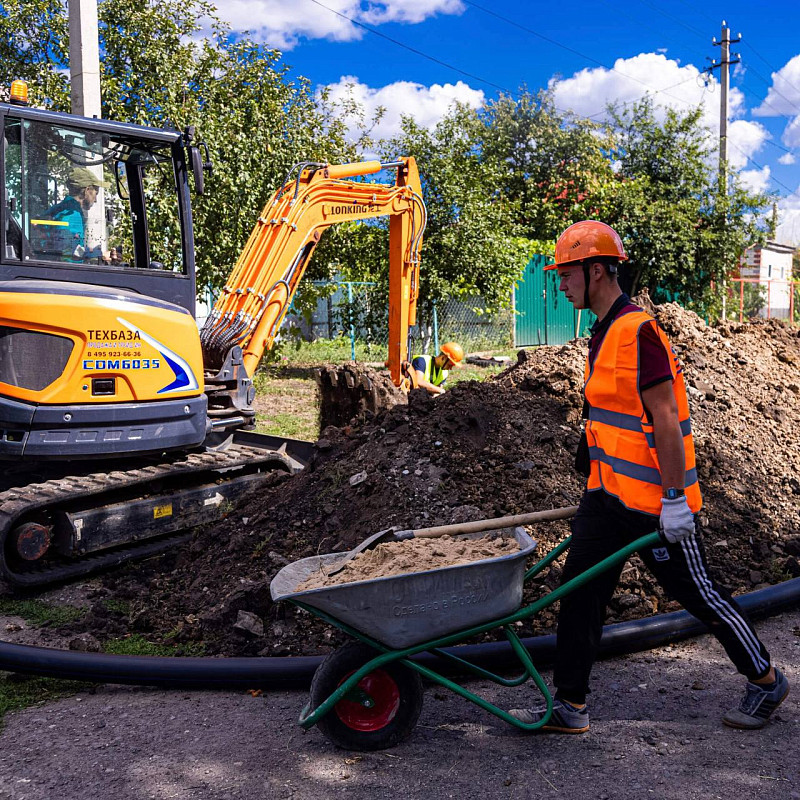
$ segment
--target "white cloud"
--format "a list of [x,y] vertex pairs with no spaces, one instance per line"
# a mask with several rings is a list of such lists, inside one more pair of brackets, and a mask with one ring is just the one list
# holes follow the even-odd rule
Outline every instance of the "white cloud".
[[778,162],[783,165],[790,165],[795,164],[796,160],[795,156],[791,153],[786,153],[778,158]]
[[767,190],[771,172],[770,168],[768,165],[759,170],[743,170],[739,172],[739,177],[744,187],[753,192],[763,192]]
[[249,32],[255,41],[282,50],[292,49],[300,39],[326,39],[336,41],[351,41],[363,38],[367,32],[344,17],[369,25],[377,25],[388,22],[417,23],[437,14],[460,14],[465,10],[461,0],[376,0],[370,3],[363,0],[321,0],[327,8],[307,0],[216,0],[215,4],[220,18],[231,25],[233,31],[238,33]]
[[[748,163],[748,159],[755,154],[769,137],[768,131],[760,123],[740,119],[729,123],[728,128],[728,160],[733,169],[741,169]],[[719,127],[717,123],[714,132],[714,137],[718,136]]]
[[776,72],[772,73],[773,82],[763,103],[752,112],[757,116],[779,116],[783,115],[792,116],[796,115],[800,106],[800,54],[792,58],[786,65]]
[[353,99],[364,109],[366,121],[372,118],[379,107],[385,108],[385,114],[371,135],[376,138],[389,138],[400,133],[401,116],[406,115],[412,116],[420,126],[432,128],[456,101],[478,108],[484,101],[484,93],[460,81],[455,84],[434,85],[428,86],[405,81],[396,82],[380,88],[369,87],[352,76],[343,76],[338,83],[327,86],[330,100],[335,103]]
[[[609,103],[629,103],[643,97],[649,90],[655,106],[657,118],[663,118],[668,107],[684,112],[701,105],[703,110],[701,121],[716,139],[719,135],[719,82],[714,76],[705,76],[692,64],[684,66],[660,53],[643,53],[630,58],[616,60],[613,70],[602,67],[582,70],[571,77],[554,84],[555,106],[599,120],[605,118],[605,106]],[[728,127],[728,158],[733,168],[741,169],[770,136],[765,127],[759,123],[740,119],[745,113],[745,97],[739,89],[732,88],[729,93],[729,119],[733,120]]]
[[800,116],[796,116],[786,127],[781,137],[784,144],[788,147],[800,147]]

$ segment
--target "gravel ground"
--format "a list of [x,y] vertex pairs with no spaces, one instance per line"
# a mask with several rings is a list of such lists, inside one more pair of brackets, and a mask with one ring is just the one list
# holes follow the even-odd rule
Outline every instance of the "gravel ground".
[[[118,800],[166,800],[170,798],[237,799],[345,797],[374,800],[375,796],[525,798],[590,798],[594,800],[691,799],[792,800],[800,797],[800,713],[792,695],[763,731],[747,732],[724,728],[719,718],[743,687],[715,640],[707,636],[651,652],[602,662],[596,667],[591,731],[583,736],[524,735],[447,691],[429,687],[418,726],[408,741],[389,751],[361,754],[336,750],[317,730],[304,734],[295,723],[306,692],[276,692],[254,697],[247,693],[165,691],[109,685],[56,703],[8,715],[0,737],[0,800],[84,800],[103,797]],[[795,687],[800,681],[800,610],[761,622],[758,630]],[[473,681],[469,686],[505,707],[527,702],[527,688],[509,690]]]

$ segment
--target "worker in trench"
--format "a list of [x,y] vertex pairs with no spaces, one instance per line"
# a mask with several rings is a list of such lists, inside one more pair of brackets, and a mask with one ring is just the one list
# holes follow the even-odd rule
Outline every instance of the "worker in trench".
[[[668,594],[709,627],[747,683],[742,701],[723,716],[724,723],[735,728],[761,729],[789,692],[788,680],[771,662],[769,653],[740,607],[710,573],[694,519],[703,504],[697,476],[688,402],[681,365],[658,323],[622,292],[618,282],[619,264],[627,259],[620,237],[612,228],[598,221],[583,221],[570,226],[556,242],[555,263],[544,269],[558,269],[561,290],[576,309],[591,309],[598,317],[591,329],[585,377],[584,429],[576,465],[587,477],[587,485],[572,523],[572,539],[561,578],[565,583],[641,536],[660,528],[663,544],[638,553]],[[596,656],[607,606],[618,583],[623,565],[618,564],[564,597],[560,604],[553,682],[556,689],[552,717],[541,730],[581,734],[589,729],[589,713],[586,703],[592,666]],[[508,713],[529,725],[539,722],[545,714],[545,707],[513,709]]]
[[443,385],[452,369],[460,367],[460,363],[464,357],[464,350],[458,343],[451,341],[443,344],[438,355],[434,357],[429,355],[413,355],[410,367],[414,370],[416,381],[416,387],[426,389],[430,395],[439,395],[445,392]]

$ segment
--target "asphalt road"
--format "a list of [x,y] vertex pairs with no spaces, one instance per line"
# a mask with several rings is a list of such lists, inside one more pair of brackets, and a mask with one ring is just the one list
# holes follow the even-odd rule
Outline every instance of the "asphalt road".
[[[580,736],[524,735],[444,689],[429,687],[420,721],[410,739],[390,751],[355,753],[335,749],[316,729],[305,734],[295,723],[307,693],[190,692],[107,686],[51,704],[8,715],[0,736],[0,800],[164,800],[178,798],[213,800],[341,797],[370,800],[380,797],[427,798],[558,798],[608,800],[715,800],[793,800],[800,797],[800,716],[794,690],[767,728],[754,733],[723,727],[719,716],[738,699],[742,685],[717,643],[708,636],[655,651],[599,663],[595,672],[591,732]],[[800,610],[762,622],[758,630],[795,687],[800,686]],[[531,688],[502,689],[474,681],[468,685],[506,708],[528,702]]]

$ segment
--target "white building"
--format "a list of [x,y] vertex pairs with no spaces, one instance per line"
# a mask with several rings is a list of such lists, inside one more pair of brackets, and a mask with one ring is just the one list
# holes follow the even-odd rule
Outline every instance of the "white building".
[[764,287],[766,298],[764,306],[758,316],[767,317],[788,318],[790,314],[790,305],[792,289],[792,256],[796,249],[792,246],[768,240],[765,245],[756,245],[747,249],[740,265],[740,276],[746,279],[757,279],[759,284]]

